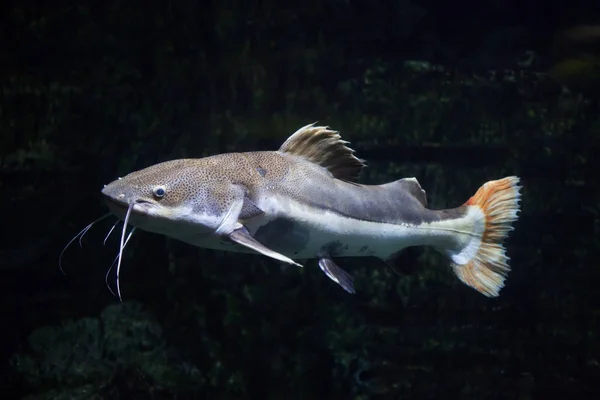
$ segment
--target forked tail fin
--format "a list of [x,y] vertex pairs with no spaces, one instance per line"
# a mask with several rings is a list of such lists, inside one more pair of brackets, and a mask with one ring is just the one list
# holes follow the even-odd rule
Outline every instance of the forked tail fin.
[[512,224],[517,220],[520,209],[521,188],[518,177],[513,176],[485,183],[464,205],[472,209],[470,213],[476,220],[474,235],[465,248],[457,254],[449,254],[454,272],[462,282],[489,297],[496,297],[504,286],[504,281],[510,269],[508,264],[509,258],[503,245],[504,240],[513,229]]

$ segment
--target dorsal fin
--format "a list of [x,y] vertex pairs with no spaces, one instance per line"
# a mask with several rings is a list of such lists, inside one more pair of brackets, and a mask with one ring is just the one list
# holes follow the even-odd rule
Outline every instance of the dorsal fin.
[[364,161],[354,156],[354,151],[345,145],[350,142],[342,140],[338,132],[327,128],[329,127],[315,126],[314,123],[303,127],[298,130],[285,141],[278,151],[288,153],[300,156],[325,168],[336,178],[348,181],[355,181],[362,169],[365,165]]
[[416,178],[412,177],[410,178],[403,178],[383,185],[381,186],[385,186],[392,187],[398,189],[403,190],[409,193],[425,207],[427,207],[427,203],[426,192],[421,187]]

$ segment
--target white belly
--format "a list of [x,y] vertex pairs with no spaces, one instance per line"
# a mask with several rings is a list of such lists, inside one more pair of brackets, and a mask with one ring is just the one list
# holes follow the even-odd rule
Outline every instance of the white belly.
[[[421,225],[397,224],[365,221],[347,217],[332,211],[317,209],[290,199],[279,199],[272,197],[263,199],[258,205],[266,214],[243,223],[252,236],[265,246],[292,259],[306,259],[315,258],[325,252],[334,257],[354,257],[375,256],[384,259],[408,246],[430,245],[443,248],[457,247],[461,245],[463,235],[455,235],[467,221],[461,219],[419,224]],[[199,247],[236,252],[254,253],[253,251],[213,235],[175,237],[180,240]]]

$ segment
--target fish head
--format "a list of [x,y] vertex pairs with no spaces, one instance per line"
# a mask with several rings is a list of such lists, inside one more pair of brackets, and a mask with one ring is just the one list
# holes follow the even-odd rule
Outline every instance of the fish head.
[[196,235],[213,233],[219,226],[228,210],[228,197],[221,194],[227,185],[227,179],[213,179],[211,163],[199,160],[176,160],[160,163],[131,173],[108,184],[102,189],[102,193],[109,208],[113,214],[124,220],[128,210],[131,206],[130,224],[143,230],[175,237],[181,237],[192,233]]

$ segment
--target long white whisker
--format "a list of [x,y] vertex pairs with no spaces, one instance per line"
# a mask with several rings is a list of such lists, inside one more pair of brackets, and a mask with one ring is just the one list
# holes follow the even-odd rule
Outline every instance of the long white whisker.
[[81,248],[83,248],[82,240],[83,238],[90,229],[91,229],[92,225],[93,224],[91,224],[87,226],[80,235],[78,241]]
[[117,220],[113,226],[111,228],[107,234],[103,242],[103,245],[106,245],[106,243],[111,234],[118,224],[119,224],[120,220]]
[[105,276],[105,283],[107,287],[113,296],[117,297],[117,294],[113,291],[108,282],[108,277],[112,269],[116,263],[119,257],[119,254],[117,254],[117,255],[109,268]]
[[108,213],[104,215],[95,220],[82,229],[79,233],[72,238],[63,249],[60,254],[59,259],[59,267],[61,272],[65,275],[66,275],[62,266],[62,259],[65,252],[70,245],[76,240],[86,234],[87,232],[93,225],[102,220],[109,217],[112,213]]
[[[115,265],[119,258],[120,252],[119,252],[112,263],[105,276],[105,282],[109,290],[113,296],[117,296],[117,294],[113,291],[108,282],[108,277],[112,269]],[[126,247],[128,242],[130,239],[136,228],[134,226],[131,231],[129,233],[125,241],[124,246],[125,247]]]
[[120,283],[119,279],[120,273],[120,269],[122,261],[122,255],[125,245],[125,236],[128,222],[132,211],[136,203],[135,201],[132,201],[128,208],[124,221],[121,237],[119,254],[118,259],[116,274],[116,278],[117,292],[119,299],[122,303],[122,298],[120,288]]

